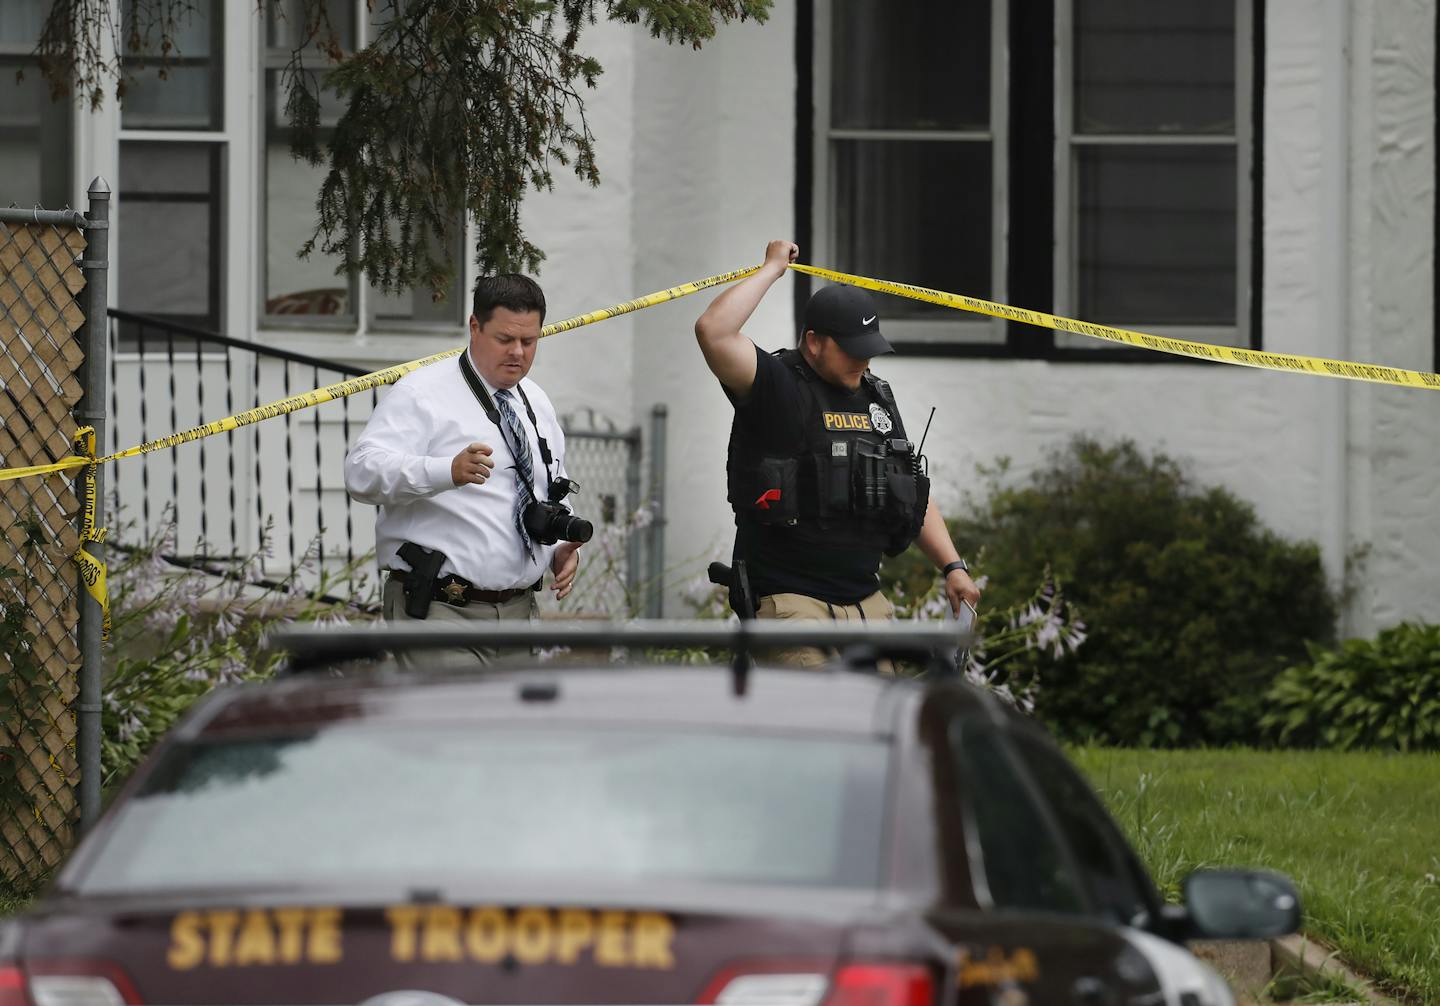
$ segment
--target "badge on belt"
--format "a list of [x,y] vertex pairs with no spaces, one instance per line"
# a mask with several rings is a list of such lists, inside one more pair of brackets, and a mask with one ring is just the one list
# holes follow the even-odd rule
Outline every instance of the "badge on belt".
[[467,605],[465,585],[452,580],[441,588],[445,600],[453,606],[462,607]]

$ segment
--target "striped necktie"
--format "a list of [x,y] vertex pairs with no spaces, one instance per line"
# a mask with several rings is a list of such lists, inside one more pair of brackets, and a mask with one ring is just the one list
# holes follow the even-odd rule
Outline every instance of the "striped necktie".
[[498,390],[495,397],[496,403],[516,461],[517,479],[524,484],[517,487],[513,510],[513,519],[526,555],[533,558],[530,536],[525,526],[523,516],[525,508],[530,499],[529,488],[534,486],[533,463],[527,435],[510,401],[512,393],[508,390]]

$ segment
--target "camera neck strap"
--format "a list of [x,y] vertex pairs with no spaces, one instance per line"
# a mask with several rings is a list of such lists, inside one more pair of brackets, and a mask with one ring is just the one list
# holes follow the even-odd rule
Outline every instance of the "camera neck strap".
[[[506,428],[493,399],[471,362],[468,349],[459,356],[460,370],[465,381],[489,419],[501,433],[502,438],[506,438]],[[553,481],[551,470],[553,459],[548,443],[539,428],[535,412],[521,385],[517,383],[514,390],[518,393],[530,422],[535,431],[548,485]],[[513,452],[520,450],[520,445],[508,445]],[[532,498],[537,498],[533,488],[527,486]]]

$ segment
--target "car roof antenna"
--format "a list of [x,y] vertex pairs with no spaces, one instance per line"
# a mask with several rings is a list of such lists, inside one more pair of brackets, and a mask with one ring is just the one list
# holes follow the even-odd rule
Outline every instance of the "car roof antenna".
[[747,692],[749,675],[753,661],[743,634],[737,639],[731,666],[732,674],[733,694],[738,698],[743,698]]
[[737,559],[729,566],[717,561],[710,563],[707,569],[708,578],[711,583],[727,587],[729,602],[739,621],[739,629],[734,637],[732,664],[733,694],[737,697],[745,697],[747,691],[749,671],[753,665],[746,626],[755,620],[757,608],[750,586],[745,560]]
[[932,406],[921,440],[915,452],[916,457],[923,456],[923,449],[925,442],[928,437],[928,433],[936,411],[936,407]]

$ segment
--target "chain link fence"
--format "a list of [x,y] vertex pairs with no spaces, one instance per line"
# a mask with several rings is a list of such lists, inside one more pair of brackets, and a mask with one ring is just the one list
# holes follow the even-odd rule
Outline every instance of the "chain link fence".
[[561,417],[566,439],[565,465],[568,476],[580,484],[580,492],[568,501],[577,515],[591,521],[595,536],[582,552],[581,571],[566,610],[577,614],[625,617],[640,614],[644,604],[645,587],[643,557],[650,511],[641,501],[641,431],[637,428],[622,430],[590,410]]
[[[0,610],[0,673],[4,682],[0,703],[0,873],[11,885],[20,885],[56,864],[69,846],[77,805],[76,723],[69,709],[78,696],[78,616],[74,569],[70,559],[79,544],[73,518],[79,506],[73,481],[65,473],[0,483]],[[6,345],[0,363],[0,462],[6,468],[54,462],[71,453],[72,411],[84,394],[79,372],[84,356],[78,336],[85,320],[79,298],[85,282],[80,264],[85,242],[82,229],[0,221],[0,317]]]
[[[98,747],[98,721],[87,724],[97,735],[78,745],[82,670],[81,605],[75,553],[80,546],[78,477],[74,472],[65,472],[0,482],[0,749],[0,884],[13,891],[29,890],[58,864],[72,845],[82,806],[80,777],[82,748]],[[77,418],[85,419],[87,270],[104,267],[104,233],[99,234],[98,263],[86,260],[98,229],[77,212],[2,209],[0,223],[0,469],[50,464],[73,454]]]

